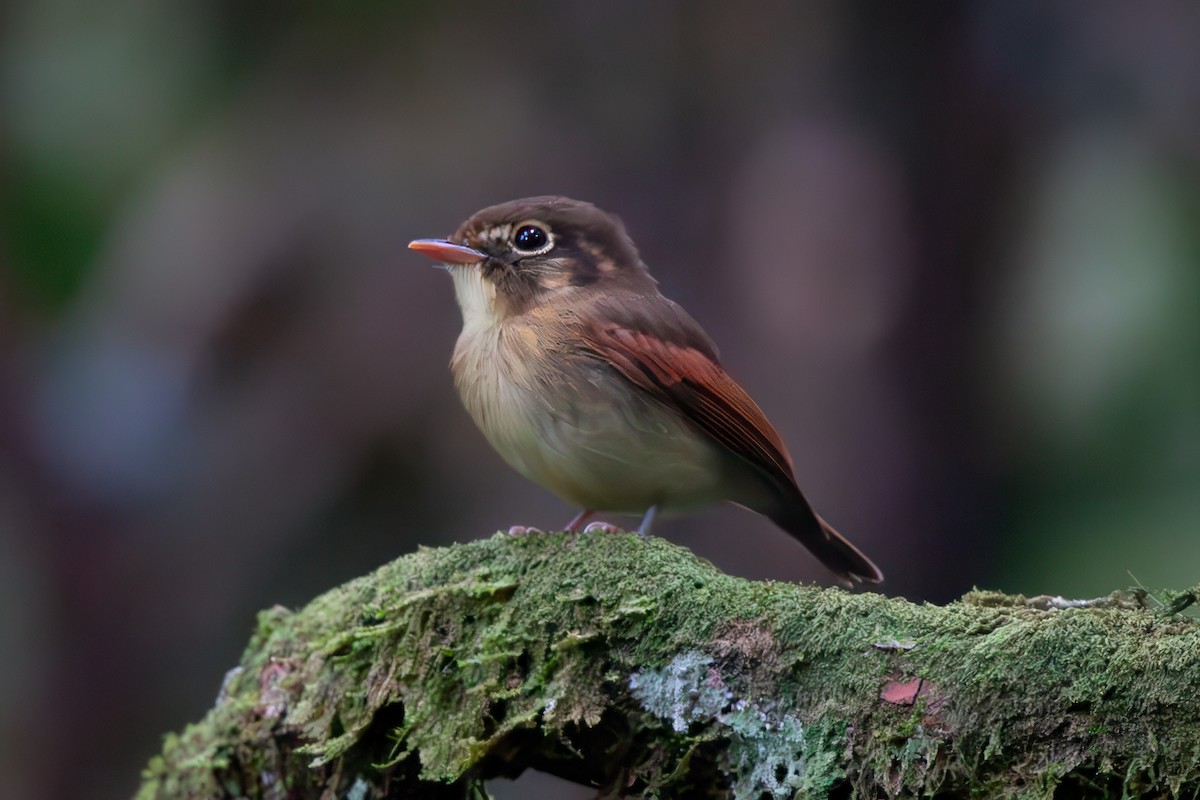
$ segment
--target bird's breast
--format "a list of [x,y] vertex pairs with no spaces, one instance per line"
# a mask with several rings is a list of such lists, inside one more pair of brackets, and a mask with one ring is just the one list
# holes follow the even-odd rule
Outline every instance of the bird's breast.
[[455,382],[466,409],[497,452],[517,471],[575,505],[603,510],[639,513],[651,505],[680,510],[725,499],[721,467],[722,452],[672,411],[621,379],[611,368],[580,352],[563,330],[535,319],[533,324],[465,325],[451,363]]

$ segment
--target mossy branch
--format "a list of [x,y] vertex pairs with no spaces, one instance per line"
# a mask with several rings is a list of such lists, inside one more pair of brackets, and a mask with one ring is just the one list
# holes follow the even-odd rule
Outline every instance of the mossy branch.
[[205,720],[168,739],[146,771],[139,798],[370,798],[482,796],[483,780],[534,768],[602,788],[601,796],[718,797],[934,796],[1035,797],[1196,796],[1200,789],[1200,628],[1194,620],[1143,607],[1141,593],[1119,594],[1085,607],[978,593],[943,608],[871,594],[732,578],[664,540],[622,535],[546,534],[422,550],[318,598],[301,611],[264,611],[247,651]]

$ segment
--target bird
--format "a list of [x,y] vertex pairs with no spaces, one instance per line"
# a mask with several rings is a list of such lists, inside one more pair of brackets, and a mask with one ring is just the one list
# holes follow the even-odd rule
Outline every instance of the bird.
[[597,513],[642,514],[639,534],[648,534],[656,513],[677,514],[728,501],[765,516],[800,542],[844,584],[879,583],[884,577],[871,560],[815,513],[795,482],[792,457],[762,410],[720,364],[716,346],[698,323],[680,306],[663,295],[620,220],[590,203],[559,196],[538,196],[501,203],[475,212],[447,239],[414,239],[408,246],[450,272],[463,323],[449,366],[464,407],[495,450],[517,472],[582,510],[564,529],[577,532]]

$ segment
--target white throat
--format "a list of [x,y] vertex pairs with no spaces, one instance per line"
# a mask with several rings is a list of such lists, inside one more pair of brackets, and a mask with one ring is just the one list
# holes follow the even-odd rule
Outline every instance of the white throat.
[[484,280],[480,268],[475,265],[450,265],[449,269],[454,283],[456,298],[463,317],[464,331],[480,331],[496,328],[499,322],[496,309],[496,289],[493,283]]

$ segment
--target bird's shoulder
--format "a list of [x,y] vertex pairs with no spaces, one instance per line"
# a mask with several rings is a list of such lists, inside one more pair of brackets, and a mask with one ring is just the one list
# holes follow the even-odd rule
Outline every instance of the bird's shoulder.
[[585,297],[568,309],[564,323],[585,339],[635,338],[667,348],[692,351],[717,365],[720,360],[717,347],[698,322],[682,307],[657,292],[652,293],[615,291]]

